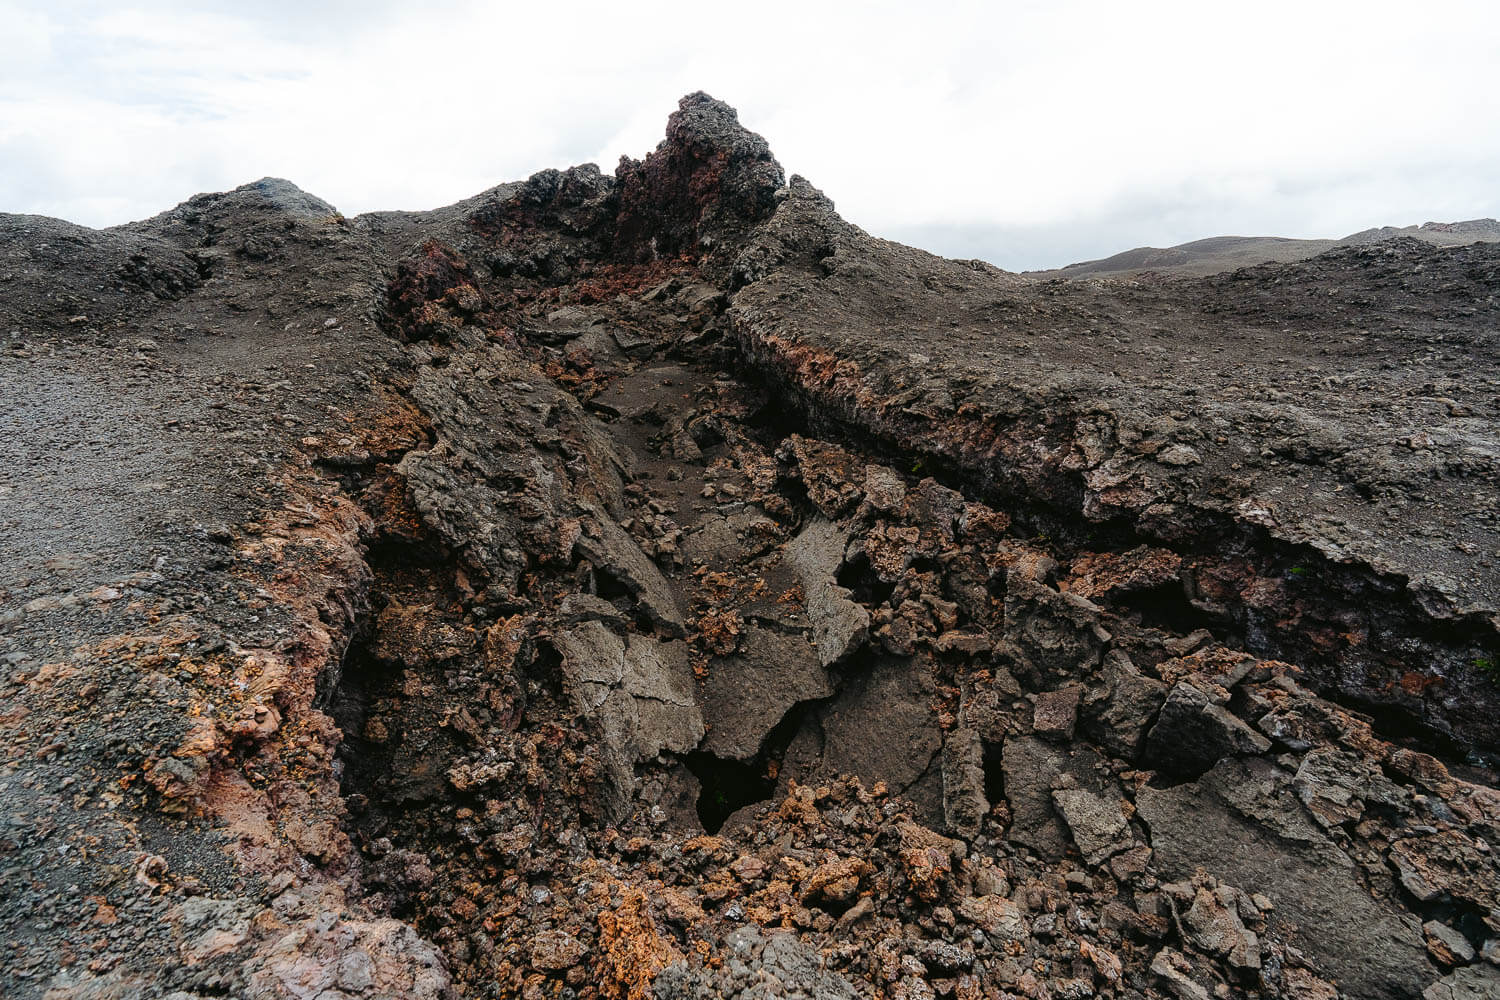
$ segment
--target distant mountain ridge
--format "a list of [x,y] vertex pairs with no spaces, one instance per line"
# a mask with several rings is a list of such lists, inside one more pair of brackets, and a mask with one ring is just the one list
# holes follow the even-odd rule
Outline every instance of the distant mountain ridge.
[[1369,244],[1400,237],[1410,237],[1441,246],[1465,245],[1477,242],[1500,241],[1500,222],[1492,217],[1446,223],[1432,222],[1403,227],[1386,226],[1363,230],[1340,239],[1302,239],[1283,237],[1248,237],[1232,236],[1210,237],[1166,248],[1137,247],[1105,258],[1071,264],[1061,268],[1025,273],[1036,278],[1066,278],[1128,276],[1149,272],[1202,276],[1268,262],[1287,263],[1310,258],[1337,246]]

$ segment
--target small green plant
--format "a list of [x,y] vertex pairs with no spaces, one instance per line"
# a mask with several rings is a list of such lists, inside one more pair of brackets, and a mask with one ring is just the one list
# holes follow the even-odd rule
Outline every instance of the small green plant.
[[916,475],[920,475],[923,470],[923,463],[921,460],[917,460],[911,467],[911,474]]
[[1301,577],[1308,573],[1307,567],[1301,566],[1291,566],[1288,571],[1288,575],[1295,577]]
[[1481,672],[1486,674],[1492,679],[1500,680],[1500,668],[1494,659],[1487,657],[1478,657],[1473,660],[1474,667]]

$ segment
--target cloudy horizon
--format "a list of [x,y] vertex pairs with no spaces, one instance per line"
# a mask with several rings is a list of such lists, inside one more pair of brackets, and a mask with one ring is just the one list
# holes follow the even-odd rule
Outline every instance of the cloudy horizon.
[[917,18],[903,4],[763,4],[717,12],[675,3],[573,4],[564,17],[537,9],[445,0],[414,14],[395,2],[255,5],[157,0],[130,5],[0,0],[12,43],[0,76],[0,212],[46,214],[97,227],[153,216],[201,191],[225,190],[267,175],[284,177],[350,215],[376,209],[433,209],[547,167],[639,157],[654,147],[679,96],[700,88],[737,107],[744,125],[766,136],[782,165],[827,192],[845,218],[872,233],[954,257],[979,257],[1013,270],[1053,267],[1142,245],[1167,246],[1217,234],[1337,237],[1370,227],[1500,216],[1500,86],[1500,7],[1472,0],[1411,4],[1267,1],[1250,12],[1194,3],[941,3]]

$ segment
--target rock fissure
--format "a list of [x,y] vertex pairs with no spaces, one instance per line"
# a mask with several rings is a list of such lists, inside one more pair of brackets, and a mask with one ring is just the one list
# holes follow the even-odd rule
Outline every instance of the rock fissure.
[[[445,210],[345,218],[284,182],[265,181],[121,231],[78,236],[89,275],[127,261],[118,292],[18,318],[55,352],[4,376],[23,390],[52,367],[108,352],[95,405],[155,398],[164,418],[125,423],[153,512],[201,502],[203,523],[147,574],[135,535],[82,514],[115,578],[92,579],[88,560],[48,556],[76,581],[61,597],[12,579],[26,604],[0,624],[24,651],[73,635],[75,652],[7,654],[5,727],[18,734],[0,791],[26,806],[0,832],[7,892],[0,913],[19,945],[3,987],[19,997],[145,996],[160,981],[186,995],[655,998],[709,996],[1398,998],[1482,994],[1500,982],[1500,815],[1493,752],[1493,503],[1467,486],[1493,483],[1494,425],[1482,393],[1410,346],[1440,342],[1477,364],[1494,304],[1415,312],[1384,283],[1397,274],[1437,303],[1495,283],[1494,248],[1423,249],[1399,241],[1218,279],[1109,285],[1035,281],[877,241],[846,224],[719,101],[690,95],[646,160],[544,173]],[[1384,430],[1338,392],[1288,397],[1336,346],[1357,378],[1407,363]],[[87,850],[116,867],[63,869],[40,860],[95,815]],[[89,949],[49,972],[41,946],[60,927],[89,927]],[[1315,290],[1364,283],[1360,303],[1325,313]],[[1470,519],[1419,526],[1401,495]],[[1164,350],[1227,359],[1189,379]],[[152,398],[161,367],[204,392]],[[48,792],[64,764],[82,776],[77,797]],[[225,378],[253,358],[265,379]],[[321,260],[300,291],[285,278]],[[163,439],[193,460],[172,466]],[[150,323],[162,342],[130,343]]]
[[[1082,473],[1057,486],[1012,485],[1028,468],[1022,464],[991,466],[993,455],[972,450],[960,435],[989,421],[1008,423],[1006,416],[971,415],[951,439],[936,437],[925,422],[909,426],[855,406],[843,386],[803,385],[775,355],[766,356],[747,342],[746,360],[811,426],[832,439],[862,446],[892,466],[923,470],[948,486],[972,492],[1012,514],[1018,524],[1066,561],[1070,554],[1119,553],[1143,546],[1162,547],[1184,561],[1182,578],[1160,588],[1166,613],[1158,620],[1180,632],[1206,626],[1222,641],[1261,655],[1303,665],[1319,692],[1361,708],[1389,713],[1391,726],[1422,731],[1425,744],[1455,757],[1488,751],[1497,741],[1478,708],[1482,700],[1453,699],[1432,705],[1423,695],[1443,679],[1473,675],[1477,664],[1496,662],[1497,626],[1493,612],[1456,608],[1431,592],[1420,590],[1406,575],[1383,570],[1326,544],[1316,545],[1211,509],[1190,509],[1131,525],[1128,512],[1095,520]],[[1044,429],[1016,437],[1043,443],[1047,451],[1067,450]],[[1148,615],[1146,592],[1122,595],[1124,605]],[[1256,587],[1294,591],[1246,600],[1245,590]],[[1414,659],[1423,662],[1428,674],[1410,670]]]

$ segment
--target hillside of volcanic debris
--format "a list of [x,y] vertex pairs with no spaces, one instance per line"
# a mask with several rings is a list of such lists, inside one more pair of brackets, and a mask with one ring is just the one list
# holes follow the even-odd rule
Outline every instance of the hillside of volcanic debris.
[[37,217],[0,217],[0,994],[20,998],[692,998],[1472,998],[1500,996],[1500,521],[1500,247],[1392,240],[1205,278],[1042,282],[876,240],[839,218],[830,199],[782,167],[728,106],[699,93],[683,99],[660,146],[642,160],[543,172],[442,210],[349,217],[281,180],[199,197],[148,221],[99,232]]

